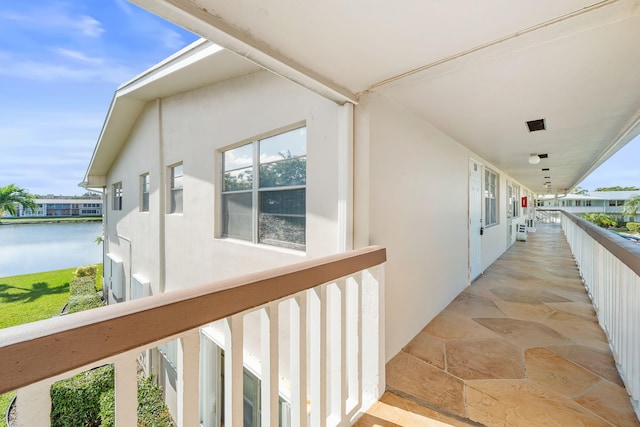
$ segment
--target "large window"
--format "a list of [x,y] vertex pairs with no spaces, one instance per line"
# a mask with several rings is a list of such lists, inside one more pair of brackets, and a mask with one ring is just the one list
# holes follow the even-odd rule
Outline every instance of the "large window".
[[170,198],[169,213],[182,213],[183,209],[183,164],[181,163],[170,167]]
[[140,205],[140,211],[145,212],[149,212],[149,192],[150,178],[148,173],[147,173],[140,176],[140,192],[141,196]]
[[498,217],[497,215],[498,175],[494,172],[488,169],[485,169],[485,226],[491,226],[497,224]]
[[113,184],[112,188],[113,192],[113,210],[122,210],[122,201],[123,195],[122,182],[118,182],[118,183]]
[[306,128],[303,127],[243,145],[223,152],[222,189],[222,236],[295,249],[304,250],[306,243]]

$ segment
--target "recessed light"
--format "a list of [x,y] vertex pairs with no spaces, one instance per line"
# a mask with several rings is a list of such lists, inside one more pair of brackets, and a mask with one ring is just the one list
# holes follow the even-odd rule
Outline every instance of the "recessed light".
[[546,130],[545,119],[536,119],[538,120],[527,121],[526,123],[530,132],[540,131],[542,130]]

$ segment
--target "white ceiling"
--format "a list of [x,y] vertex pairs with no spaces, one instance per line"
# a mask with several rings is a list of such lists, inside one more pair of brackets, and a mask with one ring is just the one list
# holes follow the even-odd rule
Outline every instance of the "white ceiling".
[[[292,0],[132,0],[139,5],[339,102],[357,99],[357,93],[372,89],[413,111],[535,191],[545,193],[543,176],[550,176],[554,193],[570,188],[639,132],[637,126],[640,110],[640,0],[589,1],[585,0],[540,0],[534,1],[492,0],[406,0],[400,3],[378,0],[327,0],[319,2]],[[524,122],[545,117],[548,130],[529,134]],[[549,153],[549,158],[534,166],[527,164],[528,153]],[[549,175],[539,170],[549,166]]]

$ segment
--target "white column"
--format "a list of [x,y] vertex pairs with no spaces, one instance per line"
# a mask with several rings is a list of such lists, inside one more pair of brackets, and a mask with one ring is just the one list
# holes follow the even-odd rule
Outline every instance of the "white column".
[[179,427],[198,426],[200,421],[199,410],[200,342],[200,337],[199,330],[196,329],[188,332],[180,337],[178,348],[177,387],[178,409],[177,423]]

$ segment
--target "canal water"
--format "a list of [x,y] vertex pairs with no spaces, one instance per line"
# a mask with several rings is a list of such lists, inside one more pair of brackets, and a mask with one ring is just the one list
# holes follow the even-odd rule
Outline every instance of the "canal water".
[[102,262],[102,243],[96,244],[95,239],[102,235],[102,223],[98,222],[83,223],[27,224],[0,224],[0,277],[10,276],[69,268]]

